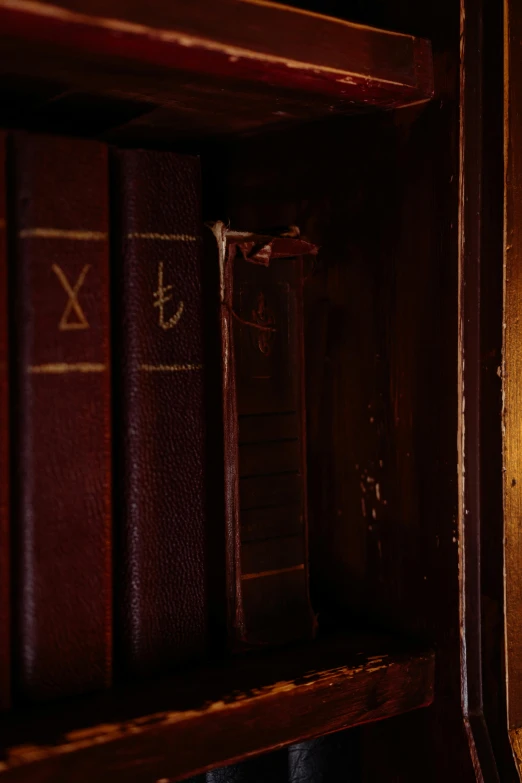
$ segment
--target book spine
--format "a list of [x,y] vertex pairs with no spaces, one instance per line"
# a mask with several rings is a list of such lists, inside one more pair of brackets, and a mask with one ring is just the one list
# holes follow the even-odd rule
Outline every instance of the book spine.
[[9,407],[8,384],[8,304],[6,222],[6,139],[5,134],[0,134],[0,710],[8,708],[10,701],[10,647],[11,643],[10,626],[10,547],[9,524]]
[[222,302],[221,313],[223,361],[223,400],[225,440],[225,492],[227,536],[227,589],[232,645],[259,645],[276,644],[313,637],[315,631],[315,619],[309,602],[308,577],[303,325],[302,307],[303,265],[302,253],[315,252],[315,248],[300,240],[275,239],[256,249],[256,238],[237,243],[230,241],[222,243]]
[[111,668],[111,581],[111,456],[108,239],[108,159],[104,144],[20,133],[13,136],[12,176],[16,246],[14,269],[17,383],[16,448],[17,518],[15,601],[17,688],[21,700],[56,698],[102,688],[109,683]]
[[122,517],[120,521],[121,587],[118,597],[119,656],[126,675],[147,675],[202,656],[207,642],[207,608],[205,534],[205,427],[203,350],[202,265],[202,234],[199,159],[172,153],[128,150],[115,153],[116,197],[119,201],[121,248],[118,274],[121,311],[116,315],[120,328],[118,354],[121,359],[121,451],[118,461]]

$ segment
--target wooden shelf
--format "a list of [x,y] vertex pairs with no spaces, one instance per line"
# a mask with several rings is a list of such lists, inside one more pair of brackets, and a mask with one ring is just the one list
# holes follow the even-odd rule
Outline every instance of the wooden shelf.
[[151,3],[146,0],[61,0],[57,5],[36,0],[0,0],[0,123],[56,127],[69,123],[84,135],[117,129],[117,139],[164,139],[246,131],[274,123],[308,120],[322,116],[379,108],[391,108],[429,100],[433,94],[431,45],[426,40],[354,24],[263,0],[181,0]]
[[94,780],[127,781],[130,775],[135,783],[176,779],[295,741],[366,722],[379,720],[430,704],[433,698],[434,653],[410,649],[387,637],[352,636],[322,639],[302,647],[263,654],[251,654],[180,675],[171,679],[129,687],[86,699],[11,713],[0,720],[0,735],[4,750],[0,750],[0,781],[44,781],[73,780],[77,783],[90,783]]

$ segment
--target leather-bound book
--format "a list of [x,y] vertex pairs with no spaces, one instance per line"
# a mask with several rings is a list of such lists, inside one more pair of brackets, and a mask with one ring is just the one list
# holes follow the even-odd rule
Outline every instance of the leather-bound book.
[[17,491],[15,584],[16,680],[19,697],[29,701],[82,693],[107,686],[111,672],[111,455],[108,232],[108,161],[106,147],[101,143],[20,133],[12,138],[12,195],[16,242],[13,265],[16,342],[16,429],[14,485]]
[[10,700],[10,558],[9,521],[9,414],[8,383],[8,320],[6,214],[6,138],[3,132],[0,136],[0,710],[8,708]]
[[312,637],[315,631],[315,618],[309,602],[308,579],[303,323],[302,304],[303,276],[303,256],[318,252],[314,245],[296,236],[261,236],[227,230],[223,222],[211,226],[217,241],[221,274],[221,323],[223,366],[223,388],[228,619],[233,647],[274,644]]
[[345,783],[360,783],[362,778],[361,759],[362,737],[357,727],[294,744],[288,747],[289,772],[288,783],[337,783],[341,780]]
[[116,275],[119,303],[116,314],[120,386],[118,431],[121,435],[121,449],[118,455],[119,560],[117,564],[118,658],[126,675],[150,675],[204,655],[207,639],[206,566],[205,555],[205,430],[202,303],[202,236],[199,158],[167,152],[125,150],[114,153],[115,209],[119,212],[118,231],[120,242]]

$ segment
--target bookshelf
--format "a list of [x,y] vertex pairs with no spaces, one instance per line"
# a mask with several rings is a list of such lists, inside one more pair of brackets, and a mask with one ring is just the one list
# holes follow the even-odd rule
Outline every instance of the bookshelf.
[[[456,477],[464,467],[455,445],[463,419],[456,358],[462,349],[457,333],[464,301],[473,316],[472,281],[459,302],[459,262],[463,232],[471,236],[483,206],[473,198],[474,162],[481,154],[476,137],[482,122],[481,107],[472,101],[480,74],[468,68],[468,81],[459,85],[460,29],[458,0],[374,2],[356,23],[265,0],[181,0],[153,3],[142,0],[0,0],[0,126],[103,139],[122,146],[185,150],[201,154],[204,182],[204,217],[229,219],[233,228],[260,231],[271,225],[296,225],[321,248],[320,264],[309,269],[305,294],[305,331],[311,593],[321,632],[316,642],[228,658],[219,646],[211,660],[165,679],[126,685],[118,682],[107,692],[60,703],[11,710],[0,717],[0,781],[173,781],[298,741],[361,725],[362,783],[378,780],[450,780],[456,768],[462,783],[472,782],[480,768],[494,770],[487,729],[490,720],[495,754],[502,745],[502,660],[488,656],[482,696],[478,533],[458,526],[464,500]],[[502,623],[502,582],[491,568],[490,628]],[[463,720],[463,682],[476,700]],[[474,151],[462,172],[458,162],[468,139]],[[467,94],[466,125],[459,139],[459,107]],[[472,200],[458,213],[464,178]],[[498,33],[498,18],[491,8],[486,27]],[[478,17],[469,11],[466,28],[472,38]],[[488,296],[498,295],[498,280],[493,273]],[[467,464],[468,492],[473,492],[473,467]],[[465,628],[459,609],[465,599],[469,610]],[[466,337],[481,354],[471,326]],[[467,438],[475,438],[472,420],[467,420]],[[334,0],[327,7],[349,16]],[[474,63],[471,42],[465,56]]]

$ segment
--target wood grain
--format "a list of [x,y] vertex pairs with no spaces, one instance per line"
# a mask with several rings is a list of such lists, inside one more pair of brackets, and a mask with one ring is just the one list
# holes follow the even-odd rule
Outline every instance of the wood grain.
[[292,647],[279,655],[249,656],[240,662],[225,663],[166,681],[144,685],[100,698],[47,707],[45,711],[14,713],[0,722],[3,750],[0,763],[0,781],[71,781],[86,783],[96,778],[114,783],[131,779],[137,783],[164,778],[172,780],[286,744],[367,721],[378,720],[429,704],[433,697],[434,655],[428,651],[411,651],[387,638],[356,637],[350,639],[339,637],[303,647],[297,658]]
[[520,47],[520,38],[522,34],[522,10],[519,4],[505,0],[505,95],[504,110],[505,136],[504,156],[505,178],[504,209],[504,335],[503,358],[504,430],[504,513],[506,670],[508,702],[508,723],[514,752],[522,774],[519,739],[522,727],[522,552],[522,430],[520,424],[522,405],[522,324],[520,311],[522,299],[522,202],[520,198],[520,188],[522,184],[522,161],[519,154],[522,149],[522,51]]
[[34,0],[0,0],[0,79],[19,77],[29,83],[28,92],[42,92],[42,81],[56,85],[50,104],[36,110],[40,123],[51,122],[85,103],[87,126],[97,113],[96,102],[114,100],[107,127],[122,125],[118,132],[130,139],[149,134],[155,139],[175,135],[248,130],[261,125],[307,119],[338,112],[349,113],[377,107],[387,108],[429,100],[434,93],[430,42],[415,37],[387,32],[268,2],[229,0],[149,4],[143,0],[102,2],[65,0],[56,4]]

